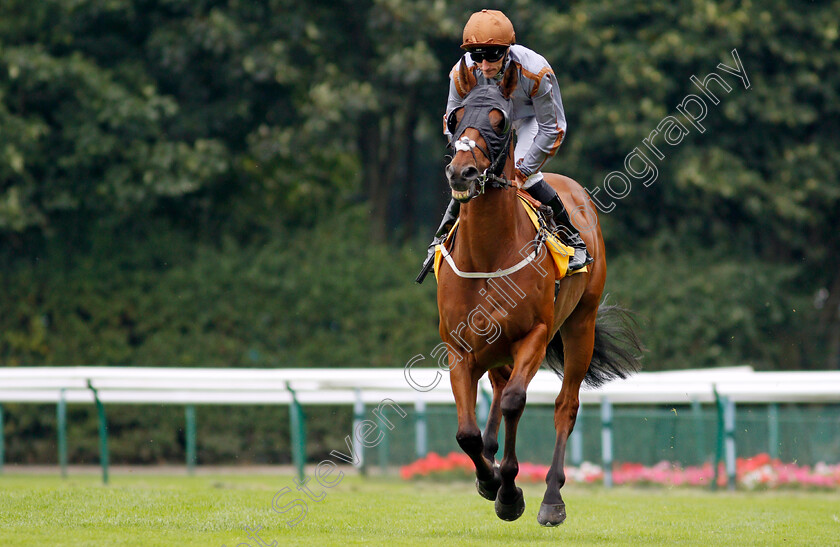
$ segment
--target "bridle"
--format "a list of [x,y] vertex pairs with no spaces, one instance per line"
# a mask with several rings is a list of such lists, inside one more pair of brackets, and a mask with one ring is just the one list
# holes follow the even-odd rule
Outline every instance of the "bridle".
[[[456,153],[462,151],[471,152],[477,171],[479,162],[475,152],[477,147],[491,164],[473,181],[478,184],[478,191],[474,198],[484,193],[486,187],[506,189],[520,187],[516,182],[508,179],[502,172],[504,168],[503,158],[508,158],[514,133],[509,115],[507,111],[510,107],[510,99],[503,97],[497,86],[480,86],[473,89],[465,99],[462,107],[451,111],[446,121],[449,132],[452,136],[449,146]],[[502,132],[498,134],[489,122],[489,113],[493,110],[498,110],[502,114],[504,122]],[[484,147],[462,133],[468,128],[478,131],[486,143]],[[460,121],[457,120],[457,112],[463,108],[464,113]]]
[[517,188],[520,186],[515,182],[510,180],[501,173],[496,174],[499,169],[500,160],[508,156],[512,139],[513,129],[508,129],[504,143],[497,157],[493,161],[487,150],[465,135],[450,144],[457,151],[469,151],[473,157],[476,168],[478,169],[478,160],[473,149],[478,148],[491,163],[476,179],[479,189],[477,196],[483,194],[485,190],[485,185],[494,188],[506,189],[507,188]]
[[[509,157],[514,132],[507,112],[504,107],[510,104],[500,95],[494,96],[495,91],[484,90],[472,101],[468,98],[464,104],[465,111],[461,121],[456,124],[455,110],[448,115],[447,126],[452,137],[449,146],[456,152],[470,152],[478,170],[478,159],[475,153],[477,147],[491,163],[475,180],[479,188],[477,193],[473,195],[474,188],[472,180],[470,184],[470,195],[467,201],[484,194],[486,187],[505,189],[510,188],[519,188],[519,184],[510,180],[501,172],[505,166],[501,159]],[[466,272],[459,269],[445,245],[437,245],[442,257],[458,277],[474,279],[487,279],[507,276],[520,270],[538,258],[543,251],[548,233],[543,224],[532,243],[534,250],[513,266],[492,272]],[[505,119],[502,134],[496,133],[489,121],[489,112],[495,109],[499,110]],[[486,148],[477,144],[474,140],[463,134],[467,128],[476,129],[485,141]],[[473,107],[477,110],[466,110]]]

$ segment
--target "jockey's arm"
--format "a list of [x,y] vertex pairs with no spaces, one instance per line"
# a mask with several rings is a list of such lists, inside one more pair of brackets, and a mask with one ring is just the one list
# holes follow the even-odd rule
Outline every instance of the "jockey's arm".
[[532,99],[533,105],[538,126],[538,130],[533,143],[520,164],[516,166],[525,177],[540,171],[549,158],[554,155],[565,137],[567,125],[563,106],[558,84],[553,72],[547,72],[540,81],[539,87]]

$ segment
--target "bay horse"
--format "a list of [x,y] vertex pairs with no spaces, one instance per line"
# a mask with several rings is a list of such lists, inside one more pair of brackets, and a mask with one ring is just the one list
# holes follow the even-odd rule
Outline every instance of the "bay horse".
[[[607,275],[604,243],[595,212],[584,189],[569,177],[544,173],[574,218],[594,261],[586,272],[563,277],[556,289],[551,256],[535,240],[536,229],[520,204],[513,180],[513,150],[510,123],[509,99],[518,82],[515,67],[511,64],[499,85],[476,86],[476,79],[461,61],[459,77],[467,92],[464,105],[451,114],[449,121],[453,136],[454,155],[445,170],[452,196],[462,203],[457,231],[449,251],[450,258],[439,266],[437,299],[442,340],[447,345],[451,387],[456,401],[458,425],[456,440],[476,466],[476,487],[481,496],[494,501],[497,517],[513,522],[525,511],[523,491],[515,485],[518,463],[515,449],[517,426],[525,407],[527,387],[546,357],[548,365],[562,376],[562,386],[554,407],[555,449],[546,480],[547,486],[537,519],[543,526],[556,526],[567,518],[560,490],[566,481],[563,466],[567,441],[574,426],[579,407],[579,391],[584,380],[595,387],[612,378],[625,377],[638,368],[640,345],[632,324],[625,321],[626,311],[616,306],[600,305]],[[483,437],[475,415],[478,380],[488,372],[494,394]],[[501,465],[496,465],[497,435],[504,416],[505,443]],[[471,102],[473,93],[485,99]]]

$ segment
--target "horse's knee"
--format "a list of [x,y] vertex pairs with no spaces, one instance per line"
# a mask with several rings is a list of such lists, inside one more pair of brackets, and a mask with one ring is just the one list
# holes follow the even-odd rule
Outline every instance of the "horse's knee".
[[514,459],[509,459],[511,460],[504,459],[501,464],[499,469],[501,476],[505,479],[512,480],[517,476],[519,469],[518,462]]
[[506,419],[509,417],[518,416],[524,409],[526,398],[526,393],[524,389],[520,388],[512,388],[508,387],[503,394],[501,401],[501,410]]
[[477,429],[471,429],[467,430],[459,430],[456,434],[456,439],[459,445],[466,454],[475,454],[481,451],[483,445],[480,431]]

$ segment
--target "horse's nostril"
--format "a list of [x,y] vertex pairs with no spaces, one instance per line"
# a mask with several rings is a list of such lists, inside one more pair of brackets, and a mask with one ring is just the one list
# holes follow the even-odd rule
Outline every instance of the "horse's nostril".
[[462,179],[467,180],[471,180],[477,178],[478,174],[478,169],[474,166],[470,165],[463,168],[461,174]]
[[445,170],[445,174],[449,180],[450,179],[451,179],[453,175],[453,171],[454,171],[451,163],[446,165]]

